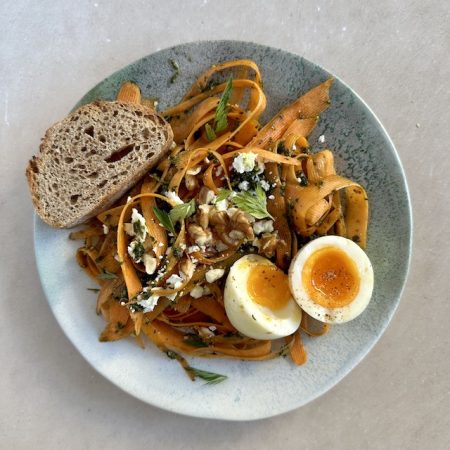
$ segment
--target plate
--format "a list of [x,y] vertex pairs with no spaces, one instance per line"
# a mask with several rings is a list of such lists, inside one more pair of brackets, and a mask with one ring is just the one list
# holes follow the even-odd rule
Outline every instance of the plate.
[[[232,420],[252,420],[278,415],[304,405],[330,389],[355,367],[379,339],[397,308],[408,271],[411,249],[411,210],[406,180],[399,158],[392,142],[378,119],[361,98],[335,76],[335,81],[331,89],[331,107],[322,114],[318,126],[309,139],[314,149],[328,147],[334,150],[338,172],[362,184],[367,189],[370,203],[370,220],[367,252],[374,266],[375,282],[373,297],[369,306],[361,316],[347,324],[333,326],[326,336],[306,340],[308,363],[300,368],[283,358],[262,362],[248,362],[229,360],[190,359],[192,366],[228,375],[228,380],[215,386],[204,386],[201,381],[192,383],[177,364],[150,344],[143,351],[131,339],[112,343],[100,343],[97,338],[105,323],[95,313],[95,293],[88,291],[93,284],[77,265],[74,255],[79,242],[68,241],[68,230],[54,230],[35,217],[35,253],[42,284],[51,309],[66,335],[87,361],[100,373],[123,390],[149,404],[174,412],[197,417]],[[233,41],[206,41],[181,45],[154,53],[118,71],[100,83],[84,96],[77,106],[99,98],[113,100],[123,80],[132,80],[140,84],[144,97],[158,97],[161,109],[177,103],[198,74],[211,65],[230,59],[245,58],[253,59],[261,68],[268,105],[262,120],[267,120],[281,107],[294,100],[302,93],[333,75],[302,57],[280,50],[252,43]],[[181,72],[174,83],[169,83],[174,71],[169,59],[178,61]],[[319,135],[325,135],[325,144],[318,143]]]

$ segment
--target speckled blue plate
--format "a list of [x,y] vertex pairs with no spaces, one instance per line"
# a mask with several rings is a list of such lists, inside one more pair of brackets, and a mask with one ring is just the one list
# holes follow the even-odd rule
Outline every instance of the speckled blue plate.
[[[371,304],[360,317],[349,323],[332,327],[327,336],[306,340],[308,363],[302,367],[296,367],[287,359],[280,358],[265,362],[250,362],[198,359],[190,362],[196,367],[228,375],[229,379],[215,386],[203,386],[201,382],[191,383],[178,364],[150,345],[143,351],[131,340],[100,344],[98,336],[104,325],[103,320],[95,314],[95,294],[86,289],[93,285],[76,264],[74,254],[78,243],[67,240],[68,231],[51,229],[35,218],[35,249],[38,268],[50,307],[67,336],[91,365],[112,382],[135,397],[166,410],[197,417],[233,420],[249,420],[269,417],[295,409],[311,401],[331,388],[355,367],[374,345],[387,326],[398,304],[408,271],[411,248],[411,211],[405,175],[393,144],[380,122],[361,98],[340,80],[336,78],[331,90],[331,107],[324,113],[310,140],[315,150],[325,147],[333,149],[339,173],[358,181],[367,188],[370,204],[370,225],[367,251],[375,270],[375,288]],[[83,104],[98,98],[113,99],[122,81],[132,79],[141,86],[144,96],[159,98],[162,109],[178,101],[197,75],[212,64],[235,58],[254,59],[261,68],[268,105],[263,119],[271,117],[280,107],[296,99],[299,95],[333,75],[299,56],[257,44],[233,41],[215,41],[186,44],[161,51],[146,57],[113,74],[90,91],[78,104]],[[181,69],[181,74],[172,85],[169,81],[173,73],[169,58],[176,59]],[[326,140],[323,144],[318,143],[318,137],[323,134]]]

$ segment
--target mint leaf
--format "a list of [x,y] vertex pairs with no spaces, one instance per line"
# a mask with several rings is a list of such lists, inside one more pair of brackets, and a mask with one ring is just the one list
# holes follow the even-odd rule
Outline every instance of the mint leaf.
[[189,202],[174,206],[169,214],[170,220],[171,218],[172,223],[175,223],[191,216],[195,213],[196,206],[195,199],[193,199]]
[[175,230],[174,225],[169,214],[166,212],[156,207],[153,207],[153,211],[162,226],[175,235],[176,234]]

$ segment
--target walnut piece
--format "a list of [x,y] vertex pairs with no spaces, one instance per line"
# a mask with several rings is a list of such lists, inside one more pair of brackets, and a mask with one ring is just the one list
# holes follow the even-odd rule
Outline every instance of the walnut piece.
[[209,229],[205,230],[199,225],[194,224],[190,224],[188,228],[188,232],[192,239],[197,245],[201,246],[210,245],[213,241],[213,237],[212,233]]
[[272,257],[275,253],[279,239],[276,231],[275,233],[265,233],[259,238],[254,241],[254,245],[258,248],[258,253],[267,257]]

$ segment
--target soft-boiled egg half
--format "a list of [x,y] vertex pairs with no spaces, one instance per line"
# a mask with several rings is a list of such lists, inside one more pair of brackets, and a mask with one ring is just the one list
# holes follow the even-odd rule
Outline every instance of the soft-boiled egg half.
[[250,254],[242,257],[234,263],[230,269],[226,282],[224,293],[224,303],[227,315],[234,327],[242,334],[255,339],[270,340],[290,335],[297,330],[300,324],[302,312],[300,308],[294,300],[289,287],[288,276],[267,259],[258,255]]
[[319,237],[306,245],[297,253],[291,263],[289,271],[289,282],[291,291],[296,301],[305,312],[319,321],[330,323],[344,323],[357,317],[367,306],[371,298],[374,280],[373,270],[369,259],[365,252],[353,241],[339,236],[330,236]]

